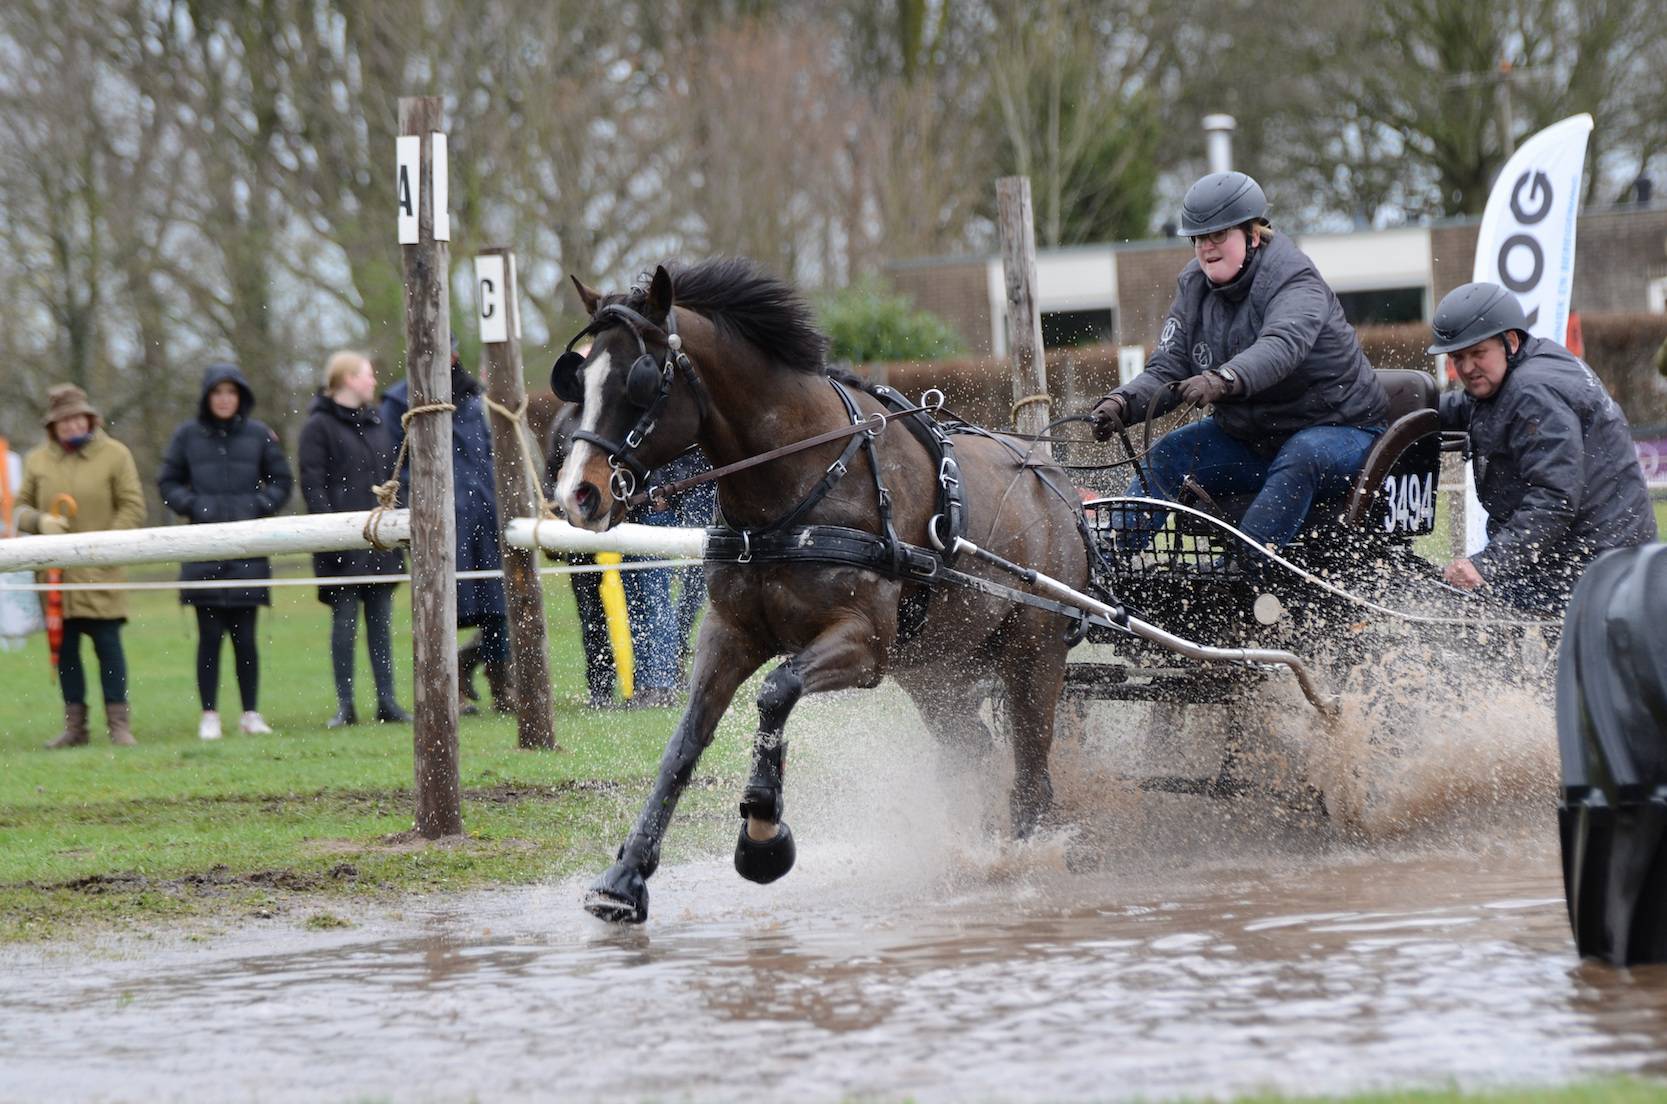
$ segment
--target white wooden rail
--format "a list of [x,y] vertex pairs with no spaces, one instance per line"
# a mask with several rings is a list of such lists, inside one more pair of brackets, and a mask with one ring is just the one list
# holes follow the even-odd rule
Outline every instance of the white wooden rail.
[[509,521],[505,537],[506,543],[517,548],[541,548],[547,551],[584,553],[611,552],[633,555],[698,558],[703,555],[705,543],[705,530],[697,528],[664,527],[625,523],[601,533],[580,529],[560,520],[515,518]]
[[[237,522],[88,532],[0,540],[0,571],[37,570],[52,567],[87,567],[217,560],[278,554],[352,550],[373,547],[364,532],[371,511],[289,516]],[[408,510],[387,510],[378,520],[376,532],[383,544],[405,543],[411,535]]]
[[[370,511],[289,516],[240,522],[101,531],[0,540],[0,571],[39,570],[52,567],[81,567],[186,562],[298,553],[355,550],[373,547],[363,534]],[[704,529],[623,524],[599,534],[553,519],[511,518],[505,540],[512,547],[574,553],[611,552],[696,560],[704,554]],[[407,543],[411,534],[408,510],[387,510],[378,521],[377,532],[383,544]]]

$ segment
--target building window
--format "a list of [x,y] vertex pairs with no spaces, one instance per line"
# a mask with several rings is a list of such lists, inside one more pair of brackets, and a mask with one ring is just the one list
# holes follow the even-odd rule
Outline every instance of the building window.
[[1063,348],[1087,346],[1110,343],[1115,335],[1113,312],[1111,308],[1087,310],[1044,312],[1040,315],[1044,348]]
[[1648,309],[1651,313],[1661,314],[1667,312],[1667,275],[1649,281],[1646,286],[1646,294]]
[[1424,321],[1425,288],[1421,287],[1365,290],[1337,294],[1347,320],[1354,326],[1417,322]]

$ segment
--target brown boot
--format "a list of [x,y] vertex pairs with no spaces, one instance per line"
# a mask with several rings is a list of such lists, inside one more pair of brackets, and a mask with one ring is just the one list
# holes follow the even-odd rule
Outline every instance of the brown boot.
[[87,724],[88,710],[85,704],[65,704],[65,728],[58,736],[44,746],[48,749],[57,749],[85,745],[90,741]]
[[134,746],[136,742],[133,736],[130,725],[131,714],[129,703],[106,703],[106,711],[110,740],[114,746]]

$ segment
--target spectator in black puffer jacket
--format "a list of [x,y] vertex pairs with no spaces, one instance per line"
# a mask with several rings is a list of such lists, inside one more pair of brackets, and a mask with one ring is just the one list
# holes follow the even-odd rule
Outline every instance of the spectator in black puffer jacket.
[[[216,362],[205,369],[197,418],[177,428],[165,453],[158,481],[163,503],[193,524],[242,521],[273,516],[286,503],[294,486],[291,471],[275,432],[249,415],[256,403],[251,389],[236,365]],[[258,659],[255,627],[258,607],[270,604],[270,590],[262,586],[182,590],[181,603],[195,607],[199,630],[197,673],[202,712],[198,735],[207,741],[221,738],[221,726],[217,709],[222,638],[230,635],[243,711],[239,726],[245,734],[267,734],[272,731],[258,712]],[[187,564],[182,567],[181,581],[233,582],[270,579],[270,563],[264,556]]]
[[[378,505],[372,487],[390,477],[396,446],[374,403],[377,382],[370,361],[361,354],[345,351],[334,354],[327,363],[324,388],[314,401],[300,438],[299,461],[302,494],[310,514],[370,510]],[[396,701],[391,646],[392,583],[353,583],[321,586],[317,596],[332,608],[331,658],[339,711],[326,723],[330,729],[357,723],[354,695],[354,649],[360,604],[364,607],[370,657],[377,695],[376,719],[382,722],[411,720]],[[404,567],[403,554],[396,550],[367,550],[316,553],[313,558],[314,574],[320,577],[359,577],[400,574]]]

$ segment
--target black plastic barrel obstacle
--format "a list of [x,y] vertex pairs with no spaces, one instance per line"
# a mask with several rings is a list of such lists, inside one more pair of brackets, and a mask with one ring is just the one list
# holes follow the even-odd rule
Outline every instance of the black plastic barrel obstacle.
[[1609,552],[1594,561],[1575,591],[1566,615],[1557,676],[1557,719],[1562,778],[1559,818],[1566,900],[1579,954],[1622,966],[1667,961],[1667,715],[1667,545],[1655,544]]

